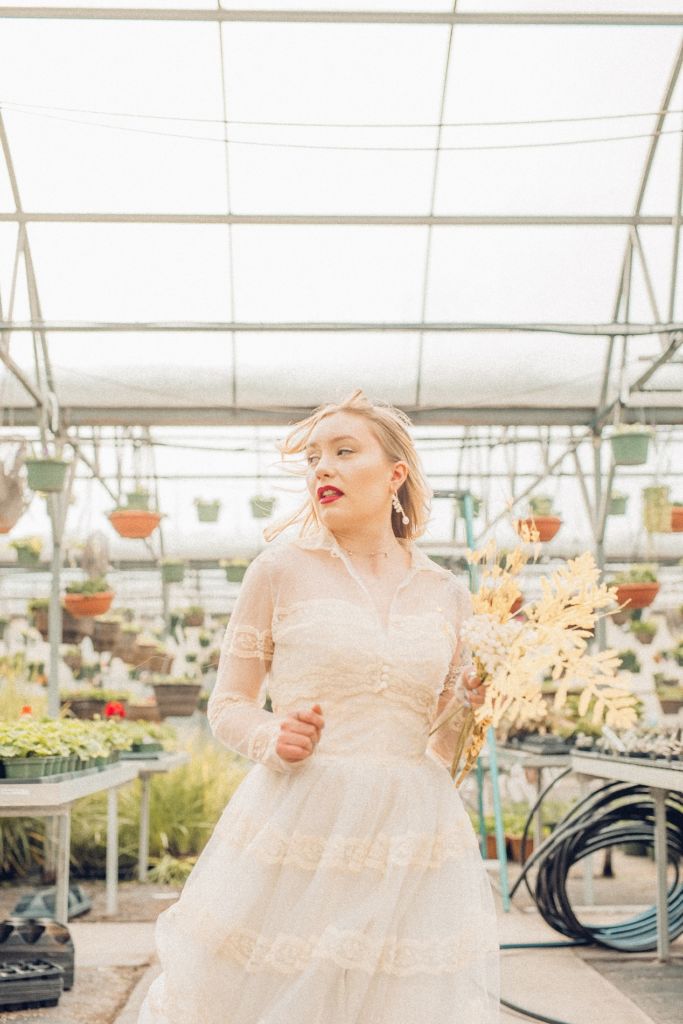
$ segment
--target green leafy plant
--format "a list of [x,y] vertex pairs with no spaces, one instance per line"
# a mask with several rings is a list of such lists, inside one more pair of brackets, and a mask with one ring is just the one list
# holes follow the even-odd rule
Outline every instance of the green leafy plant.
[[609,583],[610,586],[617,586],[622,584],[652,582],[657,582],[657,567],[653,564],[641,563],[633,565],[627,570],[614,574]]
[[27,551],[37,557],[39,556],[42,550],[43,543],[41,538],[36,536],[28,536],[30,537],[18,538],[10,541],[10,546],[18,551],[21,550]]
[[630,649],[629,649],[618,652],[620,670],[633,672],[634,673],[640,673],[641,669],[641,664],[635,652]]
[[66,593],[81,594],[97,594],[107,592],[111,589],[105,577],[100,576],[85,579],[68,584],[65,589]]

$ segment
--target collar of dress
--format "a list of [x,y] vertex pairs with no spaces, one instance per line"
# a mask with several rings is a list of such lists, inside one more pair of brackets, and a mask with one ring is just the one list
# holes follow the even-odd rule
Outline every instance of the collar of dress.
[[[291,542],[301,548],[309,550],[326,549],[337,556],[342,556],[343,549],[332,532],[326,526],[322,525],[313,532],[302,537],[293,538]],[[433,571],[443,576],[445,570],[436,563],[421,549],[413,541],[403,538],[397,538],[400,544],[409,550],[411,556],[410,569]]]

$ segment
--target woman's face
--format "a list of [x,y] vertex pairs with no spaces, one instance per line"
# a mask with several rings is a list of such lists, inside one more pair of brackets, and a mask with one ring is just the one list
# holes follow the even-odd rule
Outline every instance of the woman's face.
[[[391,516],[391,498],[407,475],[407,464],[403,461],[389,462],[369,422],[363,416],[345,412],[337,412],[324,417],[317,425],[310,436],[305,454],[307,462],[307,485],[313,504],[325,526],[340,528],[361,522],[388,521]],[[334,492],[327,497],[322,488],[330,488]]]

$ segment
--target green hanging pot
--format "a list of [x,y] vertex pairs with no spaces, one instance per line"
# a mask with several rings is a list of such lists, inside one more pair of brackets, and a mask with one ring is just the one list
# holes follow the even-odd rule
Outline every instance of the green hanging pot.
[[628,496],[626,495],[612,495],[609,500],[607,514],[615,516],[625,515],[627,510]]
[[198,522],[213,523],[218,521],[221,508],[221,502],[217,500],[209,502],[196,499],[195,504],[197,510]]
[[647,462],[651,434],[648,430],[641,433],[635,432],[628,432],[611,435],[610,440],[615,465],[641,465]]
[[63,488],[68,464],[65,460],[46,458],[26,459],[28,485],[32,490],[53,493],[61,492]]
[[17,555],[17,563],[20,567],[29,568],[33,568],[39,564],[40,554],[32,549],[20,547],[16,549]]
[[269,497],[260,495],[256,495],[250,499],[251,510],[253,518],[267,518],[272,515],[276,500],[275,497]]
[[168,562],[161,564],[161,573],[163,582],[168,583],[178,583],[183,581],[185,574],[185,564],[181,562]]

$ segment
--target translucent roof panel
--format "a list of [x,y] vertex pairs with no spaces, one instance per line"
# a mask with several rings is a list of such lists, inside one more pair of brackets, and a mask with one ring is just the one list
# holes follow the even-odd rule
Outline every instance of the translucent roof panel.
[[[511,24],[515,13],[630,17],[680,13],[680,0],[635,6],[573,0],[461,0],[455,14],[490,14],[499,23],[402,23],[400,13],[450,15],[453,0],[341,0],[326,7],[339,20],[322,23],[317,0],[303,2],[239,0],[220,16],[193,0],[172,20],[154,15],[163,0],[117,20],[113,12],[101,6],[90,16],[11,17],[0,8],[0,114],[5,145],[0,154],[0,312],[11,358],[33,380],[31,327],[44,321],[58,400],[80,424],[102,420],[166,422],[244,422],[316,405],[358,386],[429,416],[466,422],[469,410],[490,410],[491,422],[533,422],[588,421],[602,395],[675,418],[678,370],[674,364],[656,370],[645,391],[628,392],[673,338],[651,332],[664,323],[683,323],[683,246],[675,244],[683,102],[680,24]],[[3,363],[0,374],[3,401],[28,416],[34,400]],[[614,370],[605,386],[607,332],[614,321],[628,321],[644,334],[614,344]],[[621,280],[626,281],[629,301],[618,301]],[[632,246],[630,279],[622,272]]]

